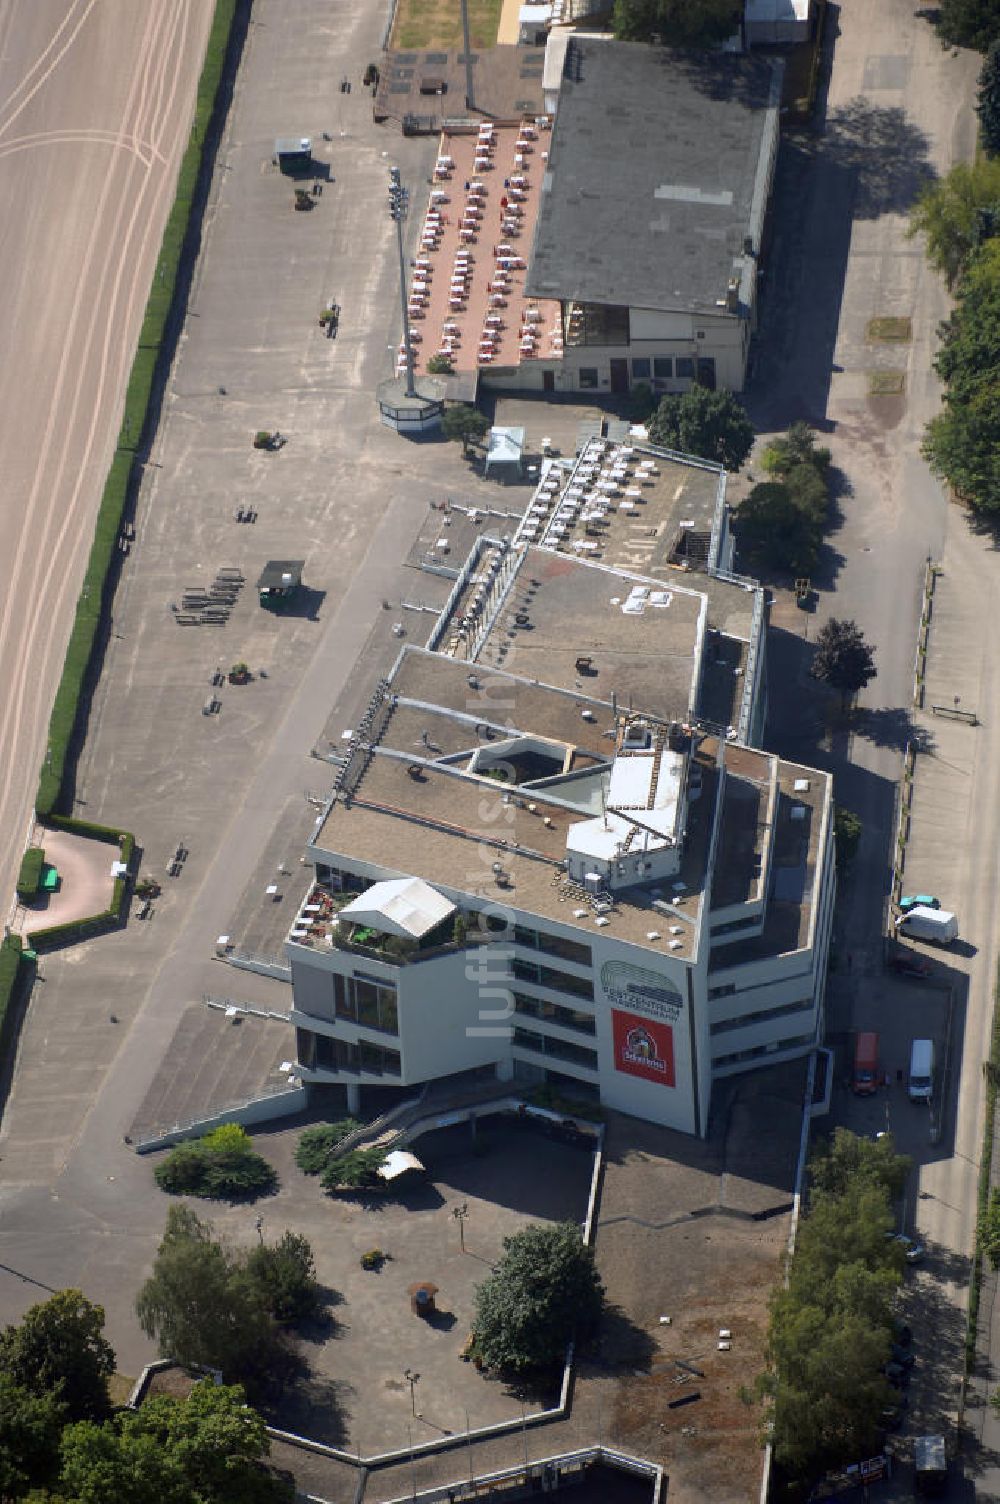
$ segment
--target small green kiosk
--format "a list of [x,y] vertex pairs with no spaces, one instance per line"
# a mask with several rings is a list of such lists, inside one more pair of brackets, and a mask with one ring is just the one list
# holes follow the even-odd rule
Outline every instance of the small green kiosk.
[[304,560],[270,560],[265,565],[257,582],[260,604],[262,608],[278,611],[285,609],[301,590]]

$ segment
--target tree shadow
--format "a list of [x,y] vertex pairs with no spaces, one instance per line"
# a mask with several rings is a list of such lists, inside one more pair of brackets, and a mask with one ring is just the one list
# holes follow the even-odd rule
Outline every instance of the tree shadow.
[[635,1324],[621,1307],[609,1304],[604,1311],[596,1340],[587,1355],[592,1362],[604,1367],[627,1369],[631,1372],[649,1373],[658,1348],[650,1333]]
[[853,731],[876,746],[903,751],[909,742],[917,751],[925,754],[933,751],[936,741],[929,729],[913,721],[910,711],[904,707],[887,707],[875,709],[863,708],[856,713],[853,722]]
[[873,219],[888,213],[903,213],[911,207],[920,193],[935,177],[928,155],[929,142],[926,134],[909,119],[902,107],[874,104],[864,96],[858,96],[827,115],[825,134],[821,151],[824,158],[851,173],[855,184],[853,211],[855,218]]
[[785,135],[780,144],[761,266],[759,331],[753,346],[745,400],[755,426],[764,431],[784,428],[799,418],[827,432],[826,413],[853,222],[907,211],[923,187],[933,179],[926,136],[896,107],[880,106],[858,97],[824,117],[821,99],[815,133],[801,132]]
[[348,1439],[346,1417],[349,1413],[351,1400],[356,1393],[355,1386],[345,1380],[332,1380],[308,1369],[277,1398],[259,1407],[269,1424],[277,1428],[314,1439],[329,1446],[344,1447]]

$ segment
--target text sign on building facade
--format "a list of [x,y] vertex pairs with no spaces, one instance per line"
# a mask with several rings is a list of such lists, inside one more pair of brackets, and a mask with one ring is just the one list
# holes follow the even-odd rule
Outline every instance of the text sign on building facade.
[[675,1085],[673,1031],[670,1025],[614,1008],[612,1017],[615,1068],[620,1072],[656,1081],[671,1088]]
[[671,1087],[675,1086],[674,1025],[682,1015],[683,1007],[682,995],[663,976],[626,962],[608,962],[601,969],[601,986],[612,1005],[612,1019],[615,1069],[621,1072],[652,1080]]

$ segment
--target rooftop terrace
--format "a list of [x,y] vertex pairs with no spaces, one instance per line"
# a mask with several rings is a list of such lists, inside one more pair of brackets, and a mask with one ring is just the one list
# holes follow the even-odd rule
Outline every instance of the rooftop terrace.
[[[483,367],[516,368],[523,361],[562,359],[563,342],[559,302],[529,299],[524,292],[528,257],[537,219],[539,191],[549,137],[546,116],[509,126],[485,123],[478,128],[444,131],[411,279],[408,304],[415,364],[422,371],[434,355],[448,358],[455,372],[473,372]],[[405,353],[400,344],[396,368],[405,370]]]
[[707,462],[666,451],[636,440],[622,446],[602,437],[589,439],[571,469],[553,466],[541,480],[518,531],[518,541],[534,542],[657,578],[675,578],[679,570],[705,568],[710,561],[725,495],[725,471]]

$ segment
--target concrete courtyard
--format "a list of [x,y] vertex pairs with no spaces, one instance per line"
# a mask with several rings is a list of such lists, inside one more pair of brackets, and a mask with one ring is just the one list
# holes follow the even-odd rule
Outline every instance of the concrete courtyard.
[[[287,1226],[305,1234],[313,1244],[319,1281],[335,1294],[328,1323],[301,1346],[311,1378],[268,1416],[275,1425],[365,1456],[503,1421],[516,1420],[552,1401],[552,1396],[522,1395],[501,1382],[479,1374],[459,1357],[472,1329],[475,1290],[502,1254],[503,1239],[529,1223],[584,1220],[594,1159],[589,1151],[556,1142],[505,1117],[479,1124],[474,1153],[468,1125],[438,1130],[417,1140],[412,1149],[428,1169],[426,1179],[387,1194],[331,1196],[295,1167],[293,1155],[303,1125],[256,1133],[255,1145],[281,1173],[278,1194],[235,1209],[206,1204],[204,1214],[236,1244],[254,1242],[256,1217],[262,1215],[264,1240],[277,1239]],[[439,1286],[436,1314],[424,1320],[411,1312],[408,1286],[427,1279]],[[365,1271],[360,1264],[362,1254],[377,1247],[389,1256],[380,1271]],[[463,1253],[455,1208],[466,1207]],[[404,1370],[420,1373],[412,1402]],[[169,1201],[160,1195],[163,1216]]]

